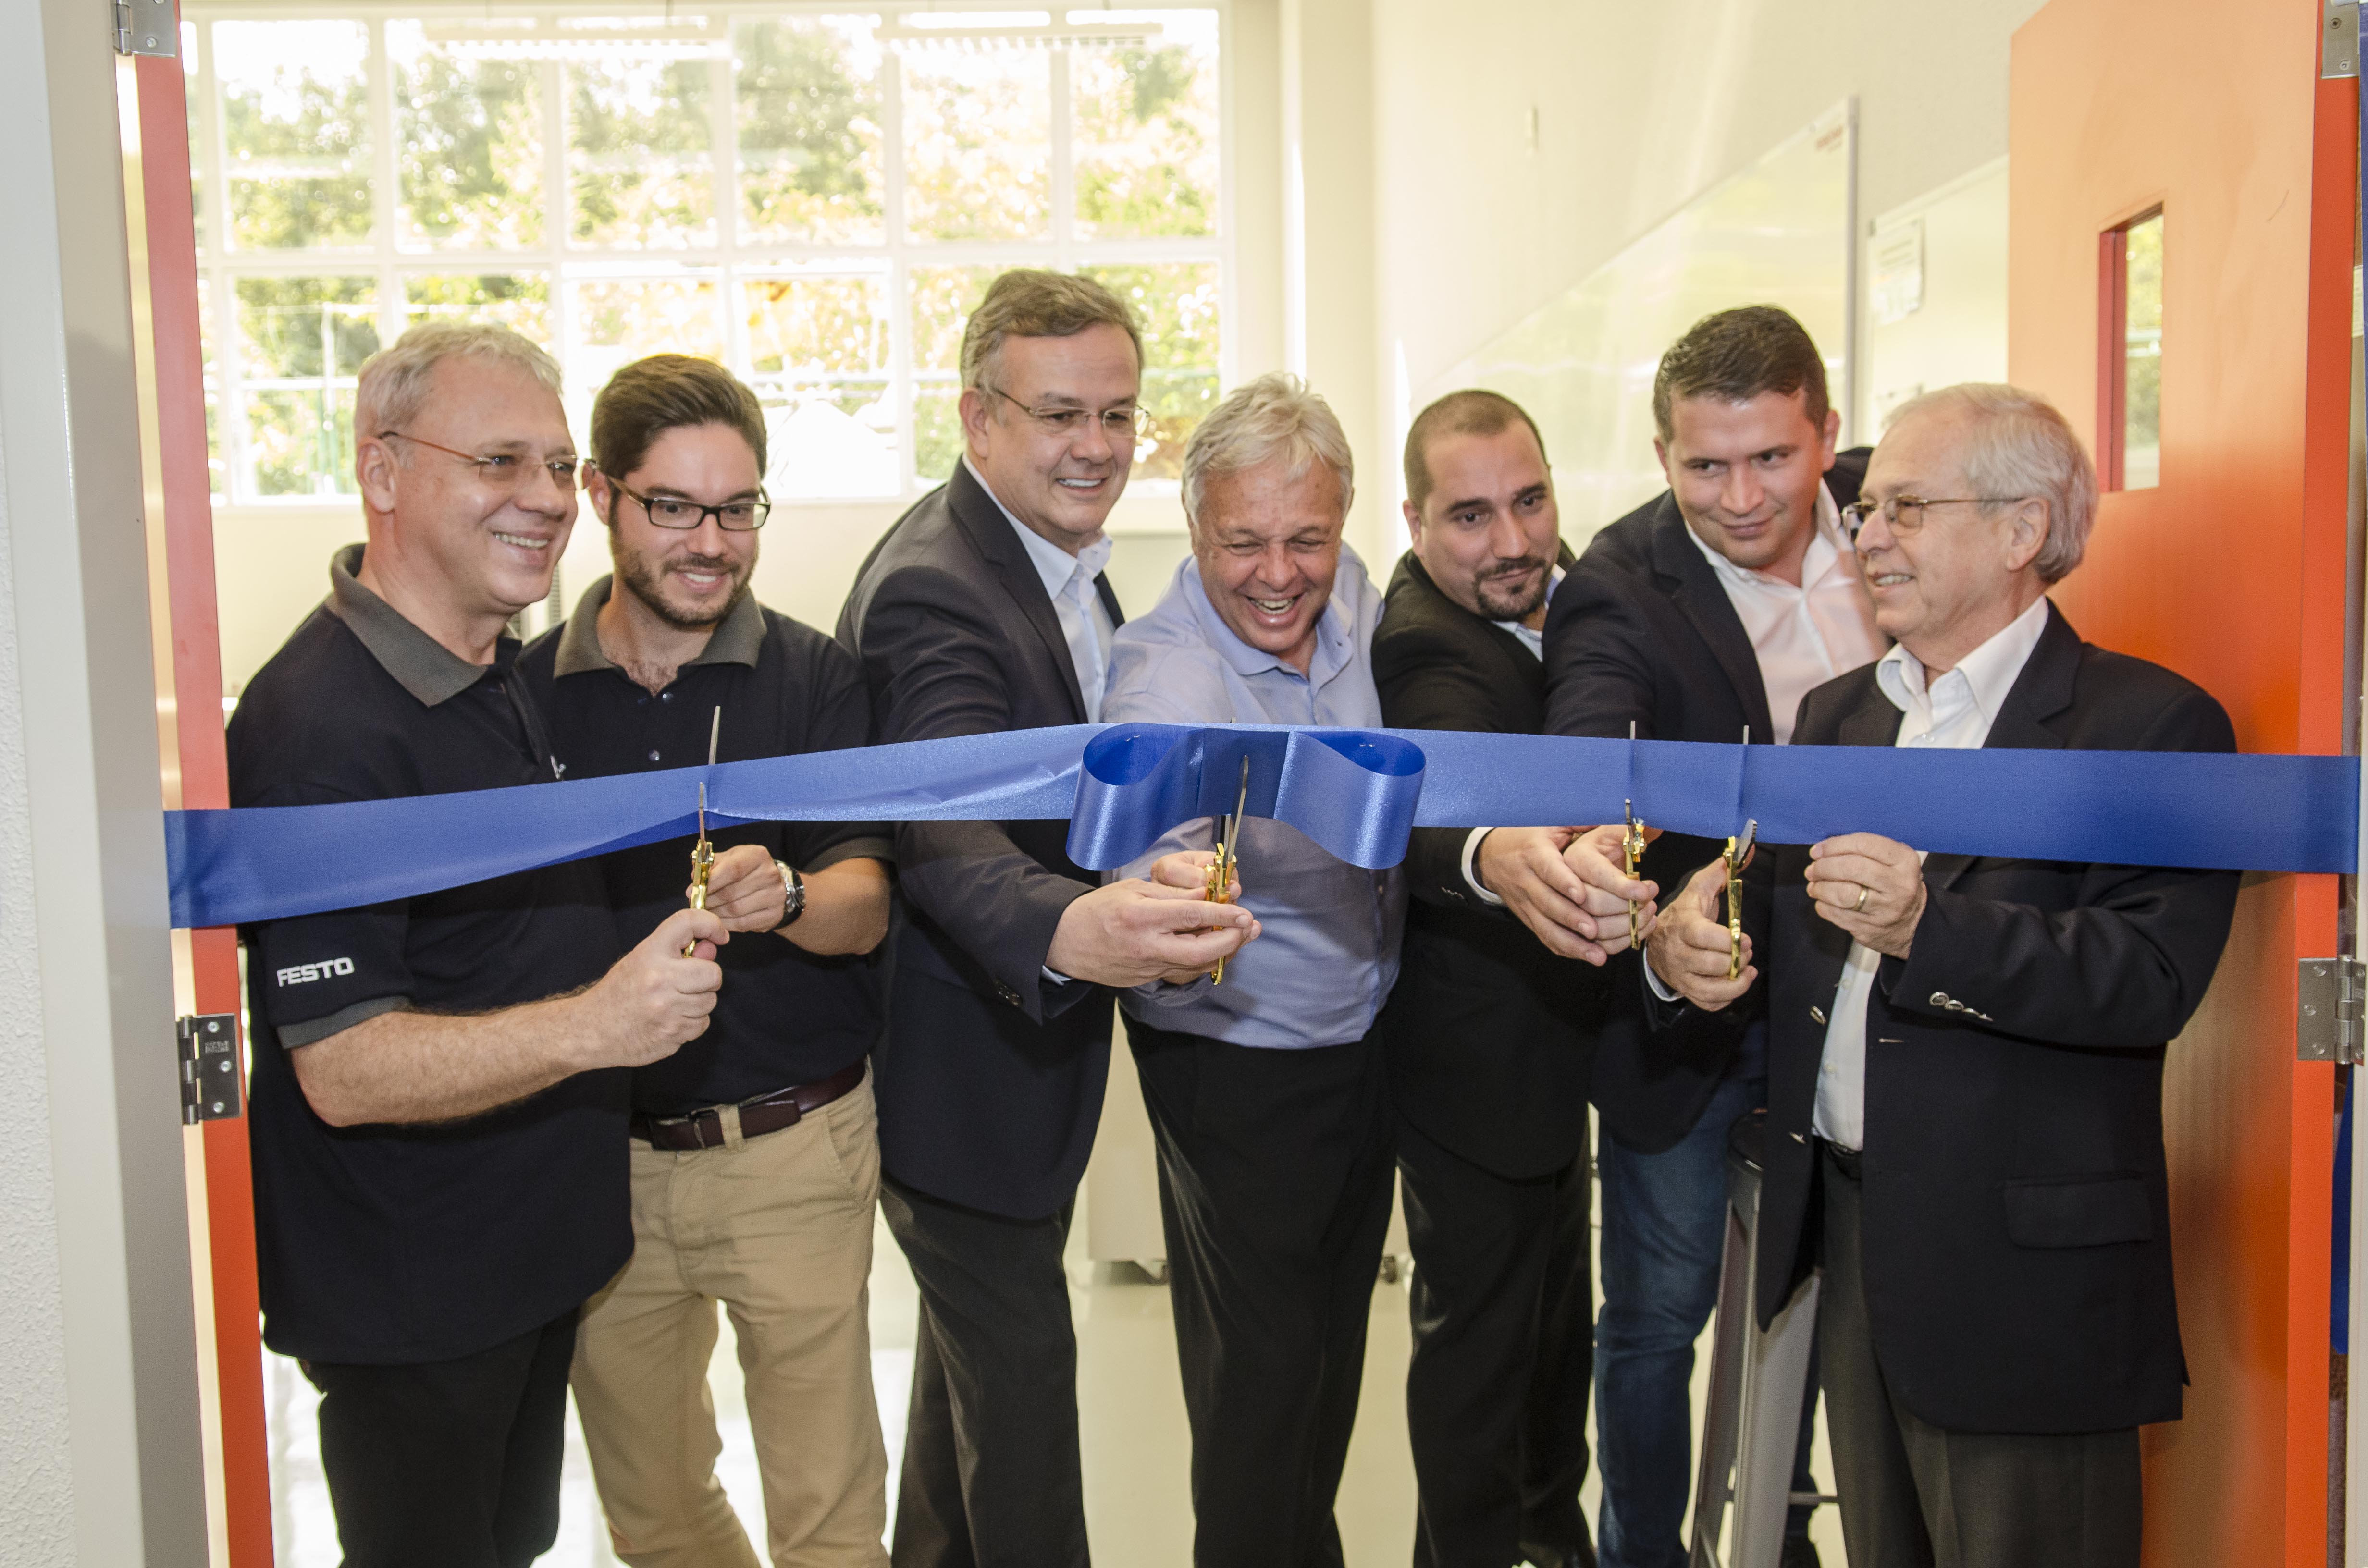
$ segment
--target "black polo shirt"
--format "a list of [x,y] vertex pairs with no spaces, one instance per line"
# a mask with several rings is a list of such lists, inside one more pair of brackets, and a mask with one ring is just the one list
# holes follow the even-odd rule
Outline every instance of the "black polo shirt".
[[[572,778],[703,765],[716,710],[720,706],[719,762],[860,747],[870,742],[870,707],[859,665],[836,641],[743,595],[700,653],[655,696],[625,675],[600,650],[595,623],[611,586],[607,577],[588,588],[567,621],[534,641],[518,664],[539,710],[551,715],[555,747]],[[828,1077],[869,1053],[882,1024],[874,961],[870,956],[817,956],[772,933],[737,933],[717,954],[725,977],[708,1030],[670,1057],[633,1071],[633,1107],[647,1115],[676,1116]],[[635,943],[684,903],[693,837],[619,851],[601,860],[621,941]],[[893,842],[880,823],[764,823],[711,829],[715,851],[753,843],[807,874],[851,858],[893,858]]]
[[[255,925],[245,930],[254,1054],[250,1127],[261,1296],[268,1344],[285,1355],[336,1363],[413,1363],[459,1358],[510,1339],[574,1308],[610,1278],[629,1257],[627,1074],[621,1070],[580,1074],[516,1105],[453,1124],[332,1128],[313,1113],[285,1052],[402,1006],[450,1014],[493,1010],[568,991],[599,978],[620,951],[597,864],[586,861],[507,876],[399,902]],[[518,644],[505,639],[490,668],[461,661],[356,581],[363,547],[349,546],[332,562],[332,591],[249,684],[227,729],[230,791],[234,807],[295,805],[436,794],[549,781],[554,771],[513,670]]]

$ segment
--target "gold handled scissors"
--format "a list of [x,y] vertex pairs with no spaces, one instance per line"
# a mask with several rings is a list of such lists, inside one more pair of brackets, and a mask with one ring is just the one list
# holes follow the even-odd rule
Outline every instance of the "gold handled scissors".
[[[1632,800],[1623,802],[1625,824],[1622,846],[1623,873],[1632,881],[1636,879],[1642,856],[1646,846],[1644,823],[1634,816]],[[1628,924],[1632,949],[1641,944],[1641,910],[1637,902],[1630,901],[1628,906]]]
[[[1233,902],[1232,885],[1238,871],[1238,832],[1246,807],[1250,759],[1246,756],[1242,761],[1235,812],[1224,823],[1216,855],[1207,870],[1206,900],[1227,904]],[[1211,972],[1212,983],[1221,984],[1224,975],[1225,959],[1220,956]]]
[[1726,882],[1726,908],[1730,944],[1729,979],[1739,978],[1743,962],[1742,892],[1741,873],[1750,858],[1756,844],[1757,819],[1749,819],[1740,838],[1732,836],[1727,839],[1725,854]]
[[[698,808],[698,835],[690,855],[691,875],[689,908],[705,910],[708,888],[715,858],[705,822],[706,790],[704,779],[699,785]],[[711,742],[708,761],[709,767],[715,766],[720,733],[721,705],[714,710],[711,729]],[[683,957],[692,956],[697,944],[695,940],[683,949]]]

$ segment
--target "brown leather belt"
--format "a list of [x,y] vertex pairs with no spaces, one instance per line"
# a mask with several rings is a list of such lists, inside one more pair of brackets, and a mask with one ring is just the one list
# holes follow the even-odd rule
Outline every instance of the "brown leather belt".
[[[743,1138],[752,1138],[794,1126],[806,1115],[848,1094],[864,1081],[867,1061],[860,1058],[829,1078],[810,1084],[795,1085],[739,1104],[739,1125]],[[668,1151],[692,1151],[721,1146],[725,1142],[720,1107],[711,1107],[684,1117],[655,1118],[637,1113],[631,1119],[632,1135]]]

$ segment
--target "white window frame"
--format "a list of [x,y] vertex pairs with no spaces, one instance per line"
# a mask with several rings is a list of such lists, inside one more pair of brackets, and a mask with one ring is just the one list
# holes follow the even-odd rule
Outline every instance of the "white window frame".
[[[598,277],[712,279],[726,365],[762,392],[768,378],[751,372],[743,312],[732,307],[741,280],[787,274],[885,277],[890,317],[889,392],[896,415],[897,486],[874,494],[780,498],[777,506],[828,508],[915,500],[938,483],[914,474],[914,392],[944,373],[917,371],[913,362],[909,278],[913,267],[1125,265],[1215,263],[1219,280],[1219,388],[1235,385],[1238,343],[1233,20],[1229,0],[1125,0],[1125,10],[1215,10],[1218,23],[1219,119],[1218,233],[1212,236],[1089,241],[1075,234],[1068,49],[1051,48],[1053,237],[1037,243],[921,242],[905,238],[901,74],[891,53],[882,74],[884,244],[754,244],[739,239],[732,59],[722,53],[711,61],[715,243],[675,251],[571,246],[560,62],[541,61],[543,244],[518,251],[411,250],[398,246],[393,88],[385,23],[414,18],[666,14],[664,4],[568,6],[352,0],[346,4],[189,6],[185,12],[184,42],[196,42],[193,142],[201,174],[199,271],[206,282],[224,486],[216,505],[233,513],[351,512],[350,494],[265,496],[254,493],[236,308],[236,280],[257,275],[374,278],[381,343],[391,344],[404,328],[406,276],[540,274],[549,278],[552,348],[564,371],[575,360],[581,341],[571,281]],[[212,28],[221,21],[357,20],[370,29],[367,80],[374,237],[368,246],[293,250],[230,249],[225,158]],[[754,17],[859,15],[891,22],[923,6],[744,1],[699,6],[700,14],[725,22]],[[940,0],[928,12],[1019,10],[1021,0]],[[1176,481],[1137,478],[1132,495],[1174,496]],[[354,385],[348,375],[329,380],[332,389]]]

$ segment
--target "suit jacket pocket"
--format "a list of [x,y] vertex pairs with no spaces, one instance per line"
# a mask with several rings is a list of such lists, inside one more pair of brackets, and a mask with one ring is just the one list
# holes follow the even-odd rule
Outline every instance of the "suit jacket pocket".
[[2155,1236],[2154,1220],[2144,1180],[2135,1175],[2113,1175],[2006,1182],[2003,1189],[2009,1236],[2018,1245],[2038,1248],[2068,1248],[2147,1241]]

